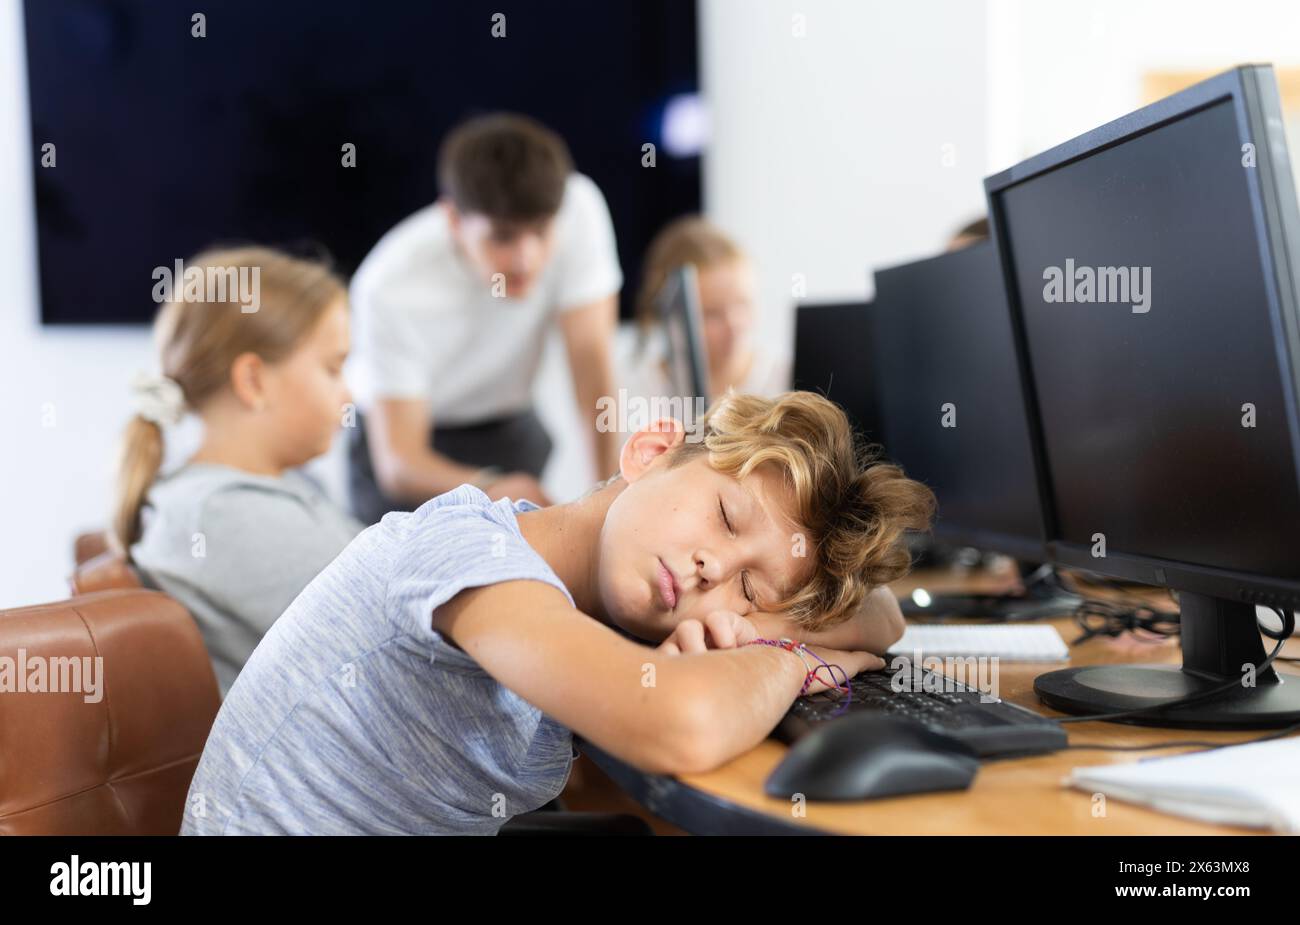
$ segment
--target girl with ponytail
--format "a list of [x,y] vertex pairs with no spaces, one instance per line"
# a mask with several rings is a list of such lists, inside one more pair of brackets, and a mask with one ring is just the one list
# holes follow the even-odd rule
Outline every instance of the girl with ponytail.
[[[153,325],[161,374],[138,376],[133,383],[137,409],[123,435],[110,534],[112,544],[140,570],[146,582],[174,595],[191,610],[204,636],[223,696],[262,636],[295,597],[361,530],[361,524],[334,506],[298,468],[326,451],[351,406],[341,370],[349,348],[346,289],[326,266],[257,246],[205,252],[187,264],[208,278],[254,279],[259,289],[256,311],[249,312],[232,285],[200,292],[179,282]],[[196,414],[204,424],[201,448],[178,469],[160,478],[166,430],[188,412]]]

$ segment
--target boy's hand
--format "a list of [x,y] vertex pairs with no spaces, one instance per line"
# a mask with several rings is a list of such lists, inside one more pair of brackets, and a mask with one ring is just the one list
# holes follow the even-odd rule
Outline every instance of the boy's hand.
[[843,669],[844,674],[822,667],[810,656],[806,658],[807,663],[819,669],[804,696],[834,688],[836,683],[855,676],[862,671],[876,671],[886,668],[886,661],[879,655],[861,648],[862,644],[888,645],[894,630],[885,628],[883,638],[880,633],[863,632],[863,625],[873,622],[878,618],[876,614],[861,611],[848,622],[819,633],[809,633],[791,621],[784,613],[755,613],[749,617],[763,638],[791,638],[806,645],[829,664]]
[[669,637],[657,649],[669,654],[689,654],[714,649],[733,648],[745,645],[759,635],[754,625],[746,618],[730,611],[720,610],[710,614],[702,621],[690,619],[680,622]]
[[811,684],[806,692],[805,696],[831,689],[863,671],[874,671],[883,669],[886,663],[881,657],[867,651],[847,651],[809,645],[809,652],[819,656],[832,666],[838,666],[843,672],[829,670],[809,656],[806,660],[818,669]]
[[[877,671],[886,668],[886,659],[869,651],[840,649],[807,641],[807,652],[802,657],[805,664],[817,670],[805,696],[828,690],[864,671]],[[735,628],[736,648],[757,637],[768,638],[790,637],[788,632],[771,635],[756,631],[750,619],[725,611],[720,611],[711,615],[705,622],[721,623],[719,634],[725,634],[729,625]],[[704,651],[708,648],[729,648],[733,645],[705,646],[706,629],[697,621],[685,621],[678,626],[686,643],[681,651],[687,652]],[[823,666],[814,655],[818,656],[830,665],[842,670],[833,671]],[[666,648],[677,637],[676,633],[660,647]]]
[[906,624],[896,597],[888,588],[880,587],[869,593],[858,610],[843,622],[833,627],[816,632],[810,632],[795,624],[787,615],[780,613],[754,613],[748,616],[762,637],[769,638],[789,637],[812,646],[824,646],[843,651],[868,651],[883,655],[903,634]]
[[[759,637],[772,638],[789,635],[792,628],[779,614],[755,615],[773,630],[782,629],[769,636],[760,632],[753,621],[733,612],[720,610],[712,613],[703,620],[683,620],[657,650],[670,654],[691,654],[716,649],[740,647]],[[831,665],[842,669],[844,674],[820,668],[805,694],[812,694],[834,688],[837,682],[853,677],[863,671],[882,670],[886,664],[884,659],[872,652],[843,650],[810,643],[807,648]],[[807,664],[820,667],[816,659],[806,655]]]

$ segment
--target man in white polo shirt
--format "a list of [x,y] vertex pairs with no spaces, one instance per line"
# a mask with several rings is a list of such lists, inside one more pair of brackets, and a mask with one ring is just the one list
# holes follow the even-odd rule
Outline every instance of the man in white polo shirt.
[[598,399],[613,392],[610,350],[617,319],[616,299],[622,282],[611,220],[601,192],[589,178],[574,171],[565,142],[538,122],[520,115],[492,114],[463,122],[444,140],[439,159],[440,199],[391,228],[365,259],[351,283],[355,351],[349,374],[361,415],[351,433],[349,486],[355,515],[371,524],[389,510],[408,510],[465,482],[477,485],[490,496],[546,502],[538,481],[552,444],[532,407],[532,388],[550,325],[558,324],[565,341],[580,409],[592,422],[597,469],[604,476],[617,470],[618,434],[596,432]]

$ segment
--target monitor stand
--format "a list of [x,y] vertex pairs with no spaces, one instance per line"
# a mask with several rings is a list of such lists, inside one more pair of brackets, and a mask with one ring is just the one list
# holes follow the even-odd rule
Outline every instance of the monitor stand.
[[[1254,604],[1185,592],[1180,592],[1183,665],[1103,665],[1051,671],[1037,677],[1033,688],[1044,704],[1063,712],[1075,714],[1101,714],[1150,707],[1170,700],[1203,692],[1245,675],[1242,665],[1259,665],[1266,657]],[[1285,726],[1300,722],[1300,676],[1275,672],[1271,666],[1257,673],[1253,687],[1238,687],[1199,703],[1138,716],[1118,718],[1114,722],[1175,728],[1218,729],[1266,728]]]

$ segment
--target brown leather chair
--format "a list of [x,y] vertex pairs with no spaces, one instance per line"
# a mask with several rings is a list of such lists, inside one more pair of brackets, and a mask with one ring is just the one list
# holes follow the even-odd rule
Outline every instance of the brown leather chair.
[[104,531],[81,533],[74,539],[74,570],[69,579],[70,592],[73,596],[111,589],[137,589],[147,586],[139,572],[112,548]]
[[210,660],[194,621],[182,605],[160,592],[139,589],[103,591],[53,603],[0,611],[0,656],[18,662],[21,648],[30,666],[33,658],[102,657],[98,699],[84,692],[0,692],[0,834],[145,835],[179,832],[189,785],[221,701]]
[[139,572],[120,555],[112,550],[107,550],[92,558],[79,563],[69,579],[70,592],[74,596],[115,589],[127,590],[138,589],[145,587]]
[[80,534],[74,538],[74,561],[78,566],[106,552],[110,548],[106,531],[99,530]]

